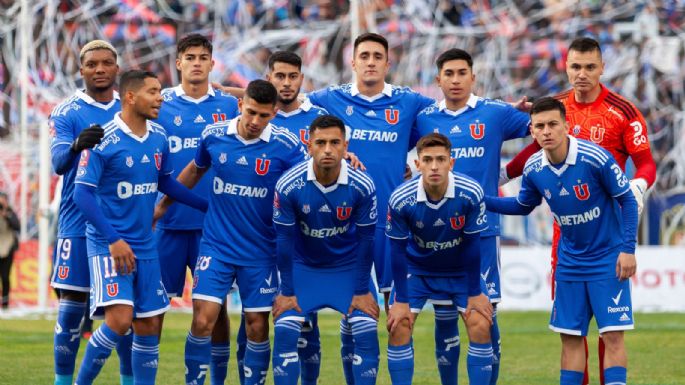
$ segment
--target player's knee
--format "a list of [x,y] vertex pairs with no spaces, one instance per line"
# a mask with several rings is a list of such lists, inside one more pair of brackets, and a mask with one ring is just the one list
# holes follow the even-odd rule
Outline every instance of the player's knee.
[[409,320],[403,319],[397,326],[394,330],[389,332],[389,344],[392,346],[398,346],[405,345],[409,343],[411,339],[411,324]]
[[622,350],[624,347],[624,340],[622,331],[614,331],[612,332],[607,332],[602,334],[602,339],[607,350]]
[[161,316],[152,316],[154,317],[140,318],[133,321],[133,325],[134,331],[136,335],[144,336],[153,335],[158,335],[161,328]]
[[269,330],[268,319],[269,312],[261,312],[259,313],[245,313],[246,331],[247,336],[249,340],[258,342],[265,341],[268,337]]
[[131,327],[133,319],[133,310],[131,306],[125,305],[114,305],[109,307],[105,311],[105,322],[109,328],[119,335],[125,335]]
[[194,312],[192,321],[191,330],[192,334],[196,336],[207,336],[211,334],[214,327],[216,323],[216,317],[215,315],[205,311]]
[[490,324],[486,318],[479,313],[473,312],[471,314],[465,322],[467,327],[469,338],[472,341],[478,343],[486,343],[490,341]]
[[60,291],[60,299],[77,302],[84,303],[87,301],[89,293],[75,291],[62,289]]

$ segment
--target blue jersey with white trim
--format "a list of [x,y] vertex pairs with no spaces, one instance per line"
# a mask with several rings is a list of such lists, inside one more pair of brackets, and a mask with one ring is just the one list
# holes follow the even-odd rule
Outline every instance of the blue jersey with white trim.
[[[529,135],[530,118],[528,114],[519,111],[510,105],[501,101],[478,97],[472,94],[465,107],[457,112],[447,109],[444,101],[439,104],[435,104],[421,111],[417,119],[417,128],[421,136],[435,132],[441,133],[449,138],[452,144],[451,154],[455,161],[453,170],[474,178],[482,187],[486,195],[497,196],[502,144],[507,140],[524,137]],[[498,213],[488,212],[489,228],[483,232],[481,236],[495,236],[500,234],[500,217]]]
[[356,154],[365,165],[376,186],[379,207],[386,207],[390,195],[395,188],[403,182],[407,152],[414,145],[413,141],[418,139],[414,125],[418,112],[432,104],[434,100],[421,95],[407,87],[402,87],[386,84],[382,93],[371,98],[360,95],[355,84],[344,84],[326,88],[309,94],[311,102],[324,108],[331,114],[343,120],[350,135],[348,150]]
[[[82,130],[93,124],[103,125],[112,120],[116,112],[120,111],[120,102],[116,93],[114,98],[108,105],[97,102],[79,89],[75,94],[54,108],[49,119],[49,128],[52,139],[51,152],[55,152],[60,146],[71,146],[72,142],[78,137]],[[74,156],[73,165],[63,176],[63,183],[58,218],[58,238],[84,237],[86,229],[85,219],[73,201],[74,183],[77,171],[78,156]]]
[[275,263],[276,246],[275,241],[276,236],[272,220],[274,191],[277,180],[285,171],[306,158],[306,151],[296,136],[288,131],[269,124],[258,139],[246,140],[239,136],[237,132],[239,117],[232,120],[211,125],[204,130],[195,160],[197,166],[203,168],[211,166],[214,172],[209,200],[209,206],[204,223],[203,242],[216,249],[218,257],[228,263],[243,266],[262,266]]
[[609,152],[593,143],[569,136],[569,150],[565,163],[556,167],[551,164],[542,150],[531,156],[524,167],[521,191],[517,198],[520,204],[528,206],[538,206],[544,196],[561,230],[561,237],[558,248],[558,259],[556,278],[560,280],[597,280],[616,277],[615,266],[623,241],[623,226],[619,204],[613,198],[627,192],[630,188],[628,180]]
[[277,183],[273,214],[273,221],[278,224],[298,227],[294,248],[294,261],[310,266],[323,268],[348,267],[357,263],[357,249],[359,243],[356,234],[357,226],[375,226],[377,219],[377,203],[374,184],[370,177],[364,172],[352,169],[346,162],[342,162],[341,171],[336,183],[330,186],[322,186],[316,179],[313,169],[313,159],[300,163],[284,174]]
[[446,194],[440,202],[431,202],[428,198],[423,186],[422,176],[418,176],[406,182],[396,189],[390,197],[386,229],[386,236],[396,239],[409,239],[407,248],[408,272],[419,275],[459,277],[466,277],[466,265],[460,256],[463,252],[461,247],[462,235],[483,232],[488,226],[488,218],[483,200],[483,190],[475,180],[463,174],[450,172]]
[[[181,85],[161,91],[164,101],[161,108],[157,122],[165,128],[168,136],[171,166],[174,170],[173,178],[177,178],[180,173],[194,158],[200,142],[202,132],[207,125],[232,119],[239,115],[237,99],[230,95],[214,90],[210,87],[206,95],[198,99],[191,98],[184,94]],[[167,212],[159,221],[157,226],[163,229],[186,230],[195,230],[202,229],[204,218],[204,213],[187,205],[175,204],[170,206]],[[214,172],[210,170],[198,183],[192,190],[201,197],[208,197]]]
[[309,132],[309,126],[312,121],[319,116],[329,114],[324,108],[312,105],[310,101],[307,100],[302,103],[298,109],[287,113],[279,110],[274,118],[269,122],[273,125],[281,128],[285,128],[297,136],[302,144],[306,146],[308,144]]
[[[157,257],[156,247],[152,233],[152,223],[159,177],[163,174],[168,175],[174,171],[167,160],[169,153],[166,133],[161,126],[151,121],[147,121],[147,133],[142,138],[133,134],[117,113],[114,120],[104,126],[105,134],[100,144],[92,149],[82,151],[75,183],[80,183],[95,187],[97,202],[105,217],[117,232],[130,246],[138,259],[153,259]],[[87,223],[86,235],[89,256],[109,254],[109,245],[106,238],[101,235],[92,224]]]

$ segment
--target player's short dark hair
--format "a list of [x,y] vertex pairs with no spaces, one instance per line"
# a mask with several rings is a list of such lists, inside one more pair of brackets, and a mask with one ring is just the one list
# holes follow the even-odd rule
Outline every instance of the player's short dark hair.
[[157,79],[157,76],[153,72],[134,69],[134,70],[125,71],[120,77],[119,86],[119,91],[122,96],[127,92],[130,91],[136,92],[144,83],[145,79],[149,78],[153,78]]
[[353,48],[353,52],[356,53],[358,46],[362,43],[368,41],[375,42],[381,44],[384,48],[387,55],[389,47],[388,40],[381,35],[374,33],[363,33],[357,37],[354,41]]
[[566,110],[564,104],[559,100],[552,97],[543,97],[536,100],[533,104],[530,111],[531,116],[538,113],[542,112],[558,110],[560,112],[562,119],[566,120]]
[[277,91],[275,87],[269,82],[261,79],[257,79],[250,82],[245,90],[245,97],[249,98],[255,101],[260,104],[268,104],[275,105],[277,101]]
[[473,67],[473,59],[469,53],[461,49],[456,48],[452,48],[440,54],[436,61],[436,65],[439,72],[447,61],[456,60],[465,60],[471,70]]
[[331,115],[321,115],[314,119],[310,124],[309,131],[310,137],[316,129],[323,129],[328,128],[335,127],[339,128],[344,137],[346,134],[345,125],[343,121],[339,118],[335,116]]
[[430,133],[420,138],[416,146],[417,154],[419,154],[425,149],[431,147],[442,147],[446,148],[448,152],[451,152],[452,146],[451,142],[445,135],[438,133]]
[[573,40],[569,47],[568,51],[575,51],[583,53],[592,52],[596,51],[601,55],[601,48],[599,44],[595,39],[588,37],[577,38],[577,39]]
[[278,51],[269,56],[268,62],[268,67],[270,71],[273,71],[275,63],[280,62],[288,64],[295,66],[300,70],[302,65],[302,60],[299,55],[293,52],[289,51]]
[[210,40],[205,36],[197,33],[193,33],[185,36],[177,41],[177,57],[179,57],[184,53],[191,47],[201,47],[207,49],[211,55],[213,51],[213,46]]

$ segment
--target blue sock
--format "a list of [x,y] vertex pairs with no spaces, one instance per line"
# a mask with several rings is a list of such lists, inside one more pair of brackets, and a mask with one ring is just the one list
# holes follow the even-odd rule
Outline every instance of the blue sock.
[[301,330],[302,325],[300,321],[278,319],[275,324],[274,331],[273,371],[274,385],[297,385],[300,374],[300,364],[297,350],[298,340]]
[[318,325],[318,316],[315,312],[311,317],[310,327],[302,330],[298,342],[298,353],[300,358],[301,372],[301,385],[316,385],[319,377],[321,361],[320,337]]
[[604,369],[604,374],[605,384],[620,385],[626,385],[627,381],[627,370],[625,367],[617,366],[612,367]]
[[111,352],[122,337],[112,330],[104,323],[92,334],[88,342],[81,366],[77,378],[76,385],[91,385],[105,363]]
[[120,364],[120,385],[133,385],[132,349],[133,338],[133,330],[131,328],[121,339],[117,345],[116,349]]
[[341,354],[343,371],[346,382],[347,385],[354,385],[354,377],[352,367],[354,356],[354,343],[351,326],[344,317],[340,322],[341,348]]
[[236,353],[237,363],[238,372],[240,385],[245,385],[244,366],[244,360],[246,348],[247,340],[245,324],[244,312],[241,316],[241,320],[237,337],[237,349]]
[[265,383],[265,380],[269,366],[271,355],[270,343],[268,339],[262,342],[255,342],[248,339],[247,344],[244,361],[245,381],[245,385],[260,385]]
[[75,367],[75,362],[80,342],[80,324],[87,303],[67,300],[59,300],[59,305],[56,323],[54,333],[54,356],[55,378],[55,385],[62,385],[66,384],[71,385]]
[[209,367],[211,352],[211,336],[201,337],[195,337],[189,332],[186,340],[185,349],[186,384],[201,385],[205,382],[207,375],[207,371]]
[[496,307],[494,306],[492,319],[493,323],[490,330],[491,336],[491,341],[493,349],[493,354],[492,373],[490,383],[490,385],[496,385],[498,378],[500,364],[501,354],[501,340],[500,333],[497,320],[497,316]]
[[435,327],[434,331],[435,345],[435,356],[442,384],[456,384],[458,377],[458,367],[460,352],[460,341],[458,325],[458,321],[459,313],[456,307],[448,306],[435,306]]
[[467,358],[467,368],[470,385],[489,385],[492,371],[492,360],[493,352],[491,343],[479,344],[470,341]]
[[131,363],[133,368],[135,385],[154,385],[158,368],[159,352],[159,339],[158,335],[150,335],[146,336],[134,335],[133,339]]
[[412,341],[408,344],[399,346],[392,346],[388,345],[387,351],[388,363],[388,368],[390,375],[392,385],[411,385],[412,383],[414,368],[414,354]]
[[366,315],[362,316],[354,314],[361,312],[356,311],[349,317],[348,322],[351,326],[354,339],[354,356],[353,367],[354,381],[355,385],[375,385],[378,372],[380,353],[377,328],[377,321]]
[[228,364],[230,353],[230,344],[225,342],[220,343],[211,343],[211,354],[210,373],[211,385],[223,385],[227,376]]
[[583,381],[584,376],[584,372],[565,370],[562,369],[560,372],[560,385],[581,385]]

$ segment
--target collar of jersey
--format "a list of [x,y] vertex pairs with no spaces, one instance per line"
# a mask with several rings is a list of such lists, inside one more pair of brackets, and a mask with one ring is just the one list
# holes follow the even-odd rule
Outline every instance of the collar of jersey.
[[338,185],[347,185],[349,180],[348,173],[348,166],[346,160],[341,160],[341,167],[339,175],[336,183],[330,186],[326,187],[322,185],[316,180],[316,176],[314,172],[313,165],[314,161],[313,158],[309,158],[307,165],[307,181],[312,181],[322,192],[326,193],[332,191],[336,189]]
[[578,146],[577,139],[570,135],[566,135],[569,139],[569,146],[568,153],[563,166],[558,169],[553,166],[552,165],[543,150],[543,155],[541,158],[541,163],[542,167],[548,166],[550,170],[556,174],[556,175],[560,175],[567,169],[569,165],[575,165],[577,160]]
[[101,109],[106,110],[110,109],[116,102],[116,101],[120,99],[118,92],[114,91],[113,95],[113,99],[109,103],[105,104],[98,102],[90,96],[81,90],[77,90],[76,95],[77,97],[90,105],[94,106]]
[[446,201],[448,199],[454,198],[455,194],[454,174],[450,171],[448,174],[448,184],[446,192],[442,200],[436,204],[434,204],[428,201],[427,194],[423,185],[423,176],[419,177],[418,181],[417,192],[416,198],[417,202],[425,202],[427,206],[431,208],[436,209],[440,208]]
[[241,116],[239,116],[229,121],[228,126],[226,130],[226,135],[234,135],[237,139],[246,144],[251,144],[255,143],[259,140],[263,140],[265,142],[269,142],[271,137],[272,131],[272,125],[269,123],[263,131],[259,137],[251,140],[247,140],[241,137],[238,133],[237,124]]
[[134,134],[130,128],[121,118],[121,112],[117,112],[114,117],[115,122],[122,132],[123,132],[135,140],[142,143],[148,138],[151,130],[150,125],[150,121],[146,119],[146,132],[144,136],[140,137]]
[[180,84],[173,88],[176,96],[193,103],[198,104],[206,100],[210,96],[215,97],[215,92],[210,83],[208,87],[207,93],[199,98],[194,98],[187,95]]
[[281,111],[281,110],[277,111],[277,115],[278,114],[283,117],[288,117],[293,116],[302,112],[307,112],[312,108],[312,104],[308,98],[302,102],[298,108],[292,111],[288,112]]
[[354,97],[355,96],[359,97],[369,102],[372,102],[380,98],[384,95],[390,97],[392,96],[392,85],[385,83],[381,93],[373,96],[366,96],[361,94],[357,86],[356,82],[352,82],[350,90],[350,95]]
[[457,116],[466,111],[470,108],[475,108],[478,102],[478,98],[475,94],[470,94],[469,98],[466,103],[466,105],[457,111],[453,111],[447,108],[446,103],[444,99],[440,102],[438,106],[439,110],[453,116]]

